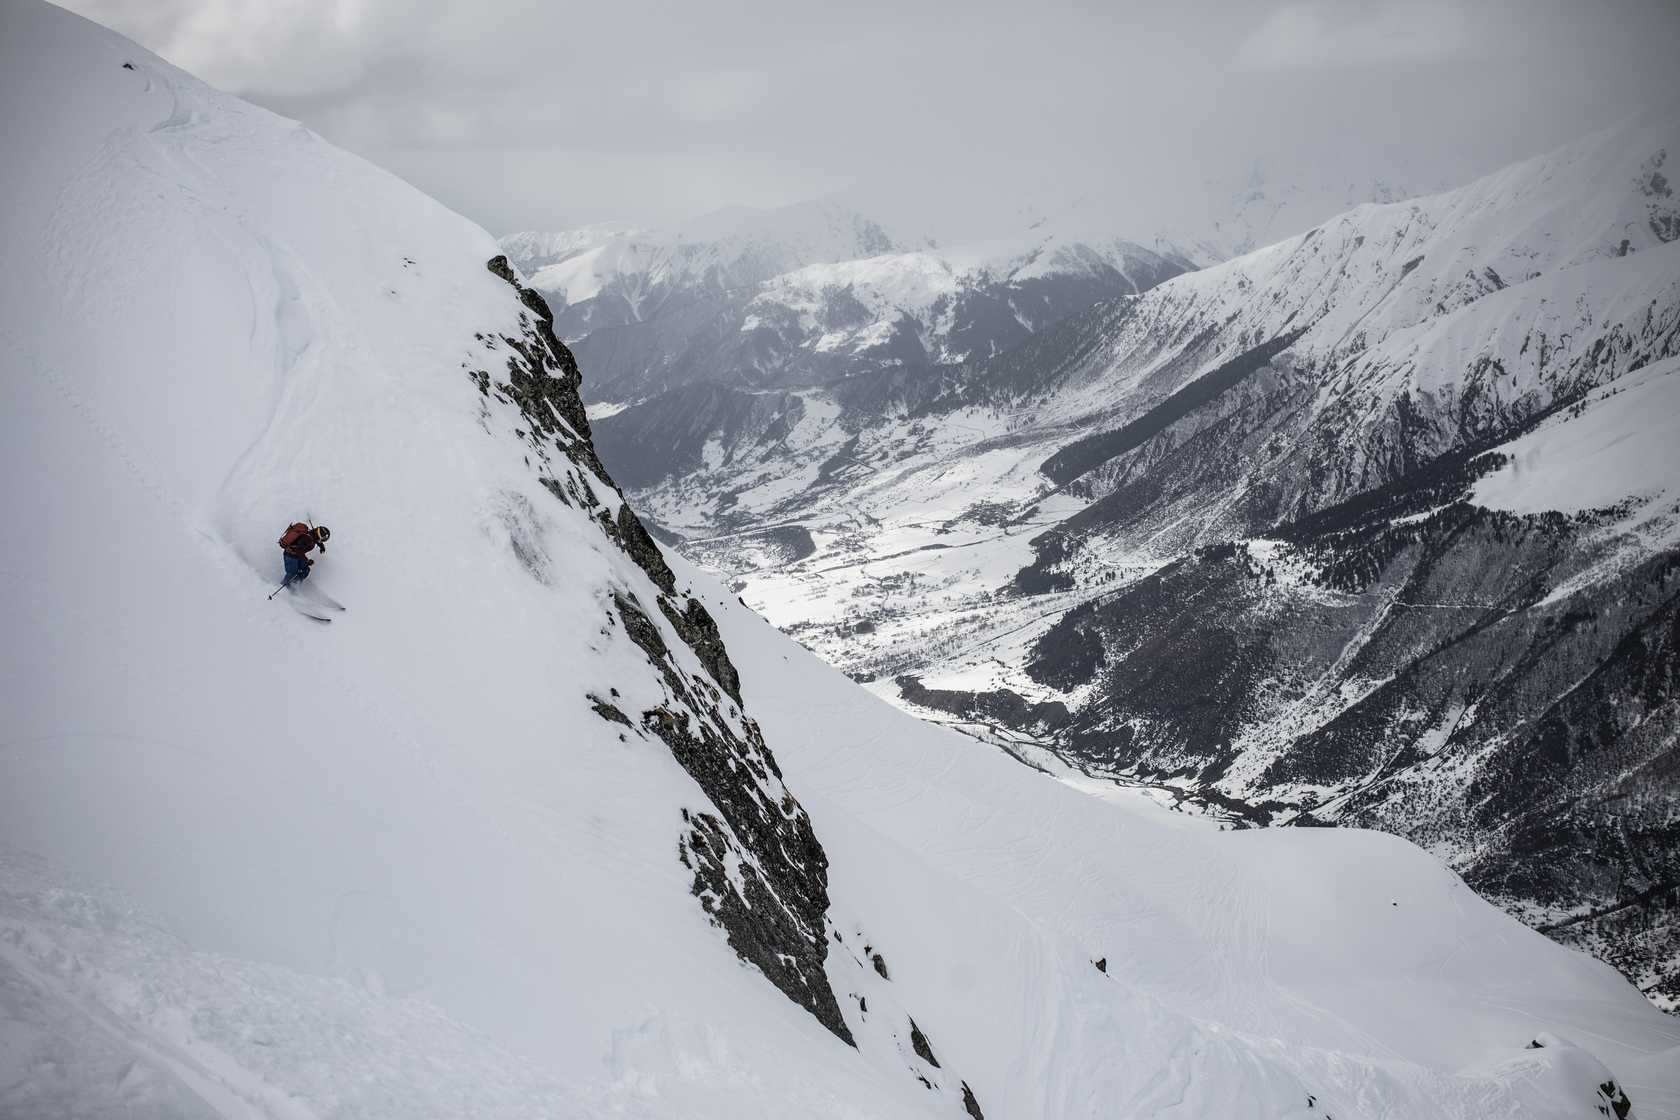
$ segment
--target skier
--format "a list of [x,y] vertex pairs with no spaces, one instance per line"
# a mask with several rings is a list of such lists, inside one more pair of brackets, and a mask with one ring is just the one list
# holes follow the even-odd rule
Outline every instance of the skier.
[[293,523],[279,539],[278,543],[283,552],[286,585],[307,579],[313,561],[306,555],[311,549],[319,547],[323,556],[326,551],[326,543],[330,538],[330,532],[326,526],[312,527],[305,523]]

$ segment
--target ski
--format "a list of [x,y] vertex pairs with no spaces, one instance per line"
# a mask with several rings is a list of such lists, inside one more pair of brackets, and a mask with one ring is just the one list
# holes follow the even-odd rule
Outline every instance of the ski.
[[306,584],[294,584],[293,590],[313,601],[318,605],[339,611],[347,610],[346,606],[325,593]]
[[296,594],[286,594],[286,604],[305,618],[320,623],[328,623],[333,620],[325,615],[317,615],[303,603],[298,603]]

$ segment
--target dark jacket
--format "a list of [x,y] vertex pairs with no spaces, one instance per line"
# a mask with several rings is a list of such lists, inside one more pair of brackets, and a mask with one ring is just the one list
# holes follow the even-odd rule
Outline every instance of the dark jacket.
[[313,532],[306,523],[293,523],[277,542],[285,554],[302,559],[317,545]]

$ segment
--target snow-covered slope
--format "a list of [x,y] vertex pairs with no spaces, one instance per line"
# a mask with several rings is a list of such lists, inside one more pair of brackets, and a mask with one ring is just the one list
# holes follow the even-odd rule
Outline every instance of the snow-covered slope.
[[1554,415],[1540,425],[1497,449],[1503,465],[1479,480],[1470,497],[1478,505],[1525,515],[1554,511],[1575,514],[1620,507],[1620,520],[1638,523],[1646,509],[1658,513],[1680,501],[1680,381],[1680,361],[1670,359],[1652,364],[1621,380],[1594,391],[1567,412]]
[[[1674,801],[1671,689],[1645,680],[1664,671],[1674,541],[1663,527],[1582,510],[1581,500],[1660,513],[1674,401],[1652,387],[1632,413],[1584,394],[1663,367],[1680,349],[1680,213],[1664,167],[1680,143],[1675,114],[1654,113],[1434,197],[1356,208],[1294,238],[1083,312],[990,360],[937,371],[886,371],[817,390],[685,394],[627,409],[599,426],[600,445],[652,516],[782,627],[885,695],[1032,753],[1047,744],[1083,766],[1196,790],[1239,819],[1290,821],[1299,813],[1393,829],[1433,846],[1517,912],[1610,956],[1665,1001],[1680,991],[1680,942],[1667,900],[1680,855],[1665,829]],[[1640,805],[1641,825],[1628,830],[1607,806],[1520,854],[1509,849],[1515,803],[1472,782],[1525,755],[1516,730],[1591,720],[1578,681],[1595,677],[1616,732],[1603,751],[1568,754],[1561,773],[1526,764],[1498,778],[1533,827],[1572,806]],[[1493,461],[1475,455],[1520,436],[1515,463],[1565,437],[1597,481],[1526,488],[1530,534],[1462,498]],[[1582,938],[1597,912],[1639,915],[1646,926]],[[1393,795],[1383,812],[1342,799],[1367,785]],[[1495,681],[1514,696],[1497,714],[1477,701]],[[1625,729],[1637,717],[1646,743],[1627,756]],[[1562,849],[1589,860],[1564,882]],[[1651,657],[1616,654],[1623,638]],[[1440,745],[1454,734],[1450,777]]]
[[[296,125],[217,93],[116,36],[47,5],[10,0],[0,10],[1,243],[15,267],[0,275],[3,515],[21,535],[3,565],[0,776],[0,1114],[25,1116],[1098,1116],[1576,1116],[1631,1096],[1642,1118],[1680,1114],[1675,1028],[1608,968],[1521,929],[1412,845],[1370,832],[1228,833],[1110,790],[1097,797],[881,704],[801,650],[681,561],[667,564],[596,461],[570,355],[487,233]],[[312,579],[350,607],[323,624],[269,601],[279,528],[305,513],[336,529]]]
[[1219,201],[1203,203],[1208,215],[1205,228],[1176,236],[1181,243],[1195,247],[1211,263],[1231,259],[1285,239],[1365,203],[1386,204],[1400,202],[1418,194],[1379,179],[1366,182],[1280,181],[1258,163],[1240,185],[1217,188],[1211,183],[1204,185],[1204,191]]

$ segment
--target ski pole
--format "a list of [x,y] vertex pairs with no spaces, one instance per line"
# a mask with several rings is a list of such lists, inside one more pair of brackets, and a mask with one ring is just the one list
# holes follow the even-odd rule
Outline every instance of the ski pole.
[[293,581],[293,577],[288,575],[285,579],[267,598],[271,600],[282,590],[289,586]]

